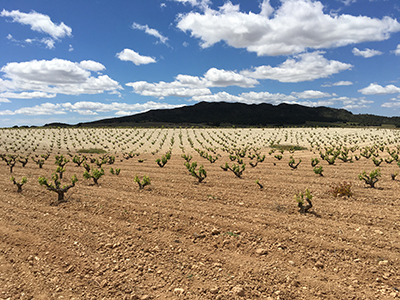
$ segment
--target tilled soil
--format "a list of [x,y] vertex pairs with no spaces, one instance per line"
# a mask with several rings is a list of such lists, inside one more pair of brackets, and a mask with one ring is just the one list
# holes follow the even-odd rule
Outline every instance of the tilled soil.
[[[84,169],[68,162],[62,183],[68,184],[73,174],[77,174],[79,182],[66,193],[67,202],[56,205],[56,194],[39,185],[38,176],[50,178],[55,169],[53,154],[40,170],[31,160],[24,169],[19,163],[14,169],[12,174],[19,182],[24,175],[29,179],[20,194],[10,180],[9,169],[4,162],[0,162],[0,299],[294,299],[392,299],[400,296],[400,240],[399,181],[390,179],[390,175],[400,168],[394,163],[380,165],[382,176],[374,189],[367,186],[356,177],[363,170],[371,171],[376,168],[371,160],[363,158],[353,163],[338,161],[332,166],[323,160],[324,176],[314,175],[309,158],[319,156],[308,151],[296,151],[293,155],[285,152],[281,161],[268,154],[268,149],[260,150],[267,158],[253,169],[245,158],[246,169],[240,179],[230,171],[224,172],[219,166],[230,161],[226,153],[212,164],[192,150],[193,160],[204,165],[208,176],[200,185],[188,172],[181,157],[181,149],[173,149],[171,160],[161,169],[154,160],[162,155],[141,154],[128,160],[118,154],[113,165],[103,165],[106,174],[100,178],[98,186],[82,177]],[[311,190],[313,207],[310,213],[300,215],[294,196],[307,188]],[[345,181],[352,183],[353,197],[335,197],[329,192],[331,186]],[[134,180],[135,175],[151,177],[151,184],[140,191]],[[288,165],[290,154],[303,162],[293,171]],[[109,167],[121,168],[120,176],[110,174]],[[259,188],[255,182],[257,179],[265,187]]]

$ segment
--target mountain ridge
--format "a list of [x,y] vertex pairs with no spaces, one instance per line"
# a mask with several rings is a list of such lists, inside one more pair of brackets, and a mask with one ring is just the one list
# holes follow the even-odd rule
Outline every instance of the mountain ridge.
[[224,102],[200,102],[193,105],[170,109],[164,109],[152,110],[134,115],[104,119],[95,121],[80,123],[73,125],[58,123],[52,123],[44,125],[54,127],[58,126],[91,127],[100,127],[104,126],[119,127],[144,126],[154,124],[163,124],[173,126],[185,125],[208,126],[286,126],[301,126],[316,123],[346,124],[362,126],[372,126],[393,125],[400,128],[400,117],[388,117],[365,114],[356,115],[344,109],[340,109],[321,106],[319,107],[310,107],[297,104],[291,104],[283,103],[278,105],[274,105],[266,103],[256,104],[230,103]]

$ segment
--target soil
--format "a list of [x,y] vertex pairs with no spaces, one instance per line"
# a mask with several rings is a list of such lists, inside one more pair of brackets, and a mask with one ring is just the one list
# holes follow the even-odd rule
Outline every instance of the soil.
[[[55,170],[55,149],[41,170],[31,159],[24,168],[18,162],[11,175],[4,161],[0,161],[0,299],[273,299],[393,299],[400,296],[400,221],[399,180],[392,180],[390,175],[400,169],[395,162],[391,164],[383,162],[380,167],[382,176],[372,189],[356,177],[364,170],[370,171],[376,168],[371,159],[362,158],[351,163],[338,160],[332,166],[320,158],[324,176],[315,175],[310,163],[312,157],[319,157],[318,151],[303,150],[292,153],[285,151],[280,162],[267,152],[271,149],[265,146],[258,151],[266,155],[265,161],[252,168],[249,158],[245,157],[246,168],[241,178],[219,167],[227,162],[232,164],[226,152],[217,150],[221,156],[214,164],[203,158],[187,144],[187,135],[181,149],[177,129],[171,158],[162,169],[155,161],[169,148],[171,132],[160,151],[153,155],[146,144],[138,150],[139,155],[129,159],[124,158],[120,149],[116,150],[114,165],[103,165],[105,173],[96,186],[92,180],[83,179],[84,169],[71,162],[67,163],[62,182],[68,185],[73,174],[77,175],[78,183],[65,194],[67,202],[57,204],[57,194],[39,185],[38,176],[46,176],[51,182],[51,175]],[[207,177],[201,184],[189,174],[184,164],[182,148],[207,170]],[[311,192],[313,208],[307,214],[300,214],[294,196],[308,188]],[[351,183],[353,196],[334,197],[330,191],[332,186],[344,181]],[[12,174],[19,183],[24,175],[28,180],[20,194],[9,178]],[[140,190],[133,178],[150,176],[151,184]],[[288,165],[291,156],[303,162],[293,171]],[[110,167],[122,169],[118,176],[110,173]],[[65,149],[61,148],[60,152],[70,159]],[[35,154],[45,153],[40,147]],[[159,139],[151,150],[158,148]],[[200,146],[196,140],[194,148]],[[256,184],[257,179],[263,188]]]

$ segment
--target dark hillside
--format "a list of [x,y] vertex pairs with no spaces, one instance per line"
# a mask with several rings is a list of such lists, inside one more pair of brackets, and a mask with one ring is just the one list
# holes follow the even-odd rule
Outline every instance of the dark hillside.
[[[133,126],[145,126],[149,124],[196,125],[208,125],[213,126],[226,125],[249,126],[266,126],[289,125],[305,125],[309,123],[319,123],[323,124],[328,123],[349,124],[365,126],[380,126],[385,124],[389,124],[400,127],[400,117],[386,117],[371,115],[355,115],[346,110],[326,107],[310,107],[293,104],[282,104],[275,106],[271,104],[254,104],[250,105],[238,103],[214,102],[210,103],[206,102],[201,102],[191,106],[180,107],[182,108],[153,110],[135,115],[113,118],[78,124],[77,126],[87,127],[92,126],[110,126],[114,127]],[[48,124],[45,126],[56,126],[53,124]]]

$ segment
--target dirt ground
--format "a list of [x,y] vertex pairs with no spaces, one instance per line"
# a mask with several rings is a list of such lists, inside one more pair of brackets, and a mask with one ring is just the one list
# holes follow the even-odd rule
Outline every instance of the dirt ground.
[[[283,160],[277,160],[266,145],[271,136],[263,138],[262,131],[242,131],[240,136],[250,141],[259,139],[264,146],[258,151],[267,158],[254,168],[249,165],[250,159],[245,157],[246,168],[240,179],[230,171],[223,171],[220,166],[231,162],[226,151],[216,150],[221,156],[214,164],[203,158],[188,145],[188,137],[192,137],[195,149],[203,139],[197,129],[198,141],[192,132],[183,136],[184,142],[179,145],[178,129],[174,135],[169,134],[158,152],[153,154],[163,136],[156,131],[137,151],[140,155],[126,160],[119,148],[114,150],[116,159],[114,165],[103,165],[105,172],[98,185],[82,177],[84,169],[71,162],[67,164],[62,183],[68,185],[73,174],[77,175],[78,183],[65,194],[68,201],[55,206],[57,195],[38,184],[38,176],[50,178],[55,169],[55,148],[41,170],[31,159],[24,168],[19,162],[11,173],[4,160],[0,162],[0,299],[279,299],[394,299],[400,297],[400,180],[392,180],[390,175],[400,170],[396,163],[382,163],[380,168],[382,175],[375,188],[368,187],[356,177],[364,170],[370,171],[376,168],[371,159],[362,158],[352,164],[337,160],[333,166],[321,160],[325,176],[315,175],[309,161],[319,155],[315,149],[283,153]],[[201,184],[188,173],[181,155],[183,150],[207,170],[207,177]],[[307,189],[313,194],[311,213],[299,214],[294,195]],[[344,181],[351,182],[353,197],[334,197],[329,191],[331,187]],[[175,138],[171,158],[162,169],[155,161],[163,155],[170,146],[171,135]],[[140,191],[134,180],[135,175],[151,177],[151,184]],[[12,174],[18,182],[25,175],[28,181],[20,194],[10,180]],[[294,171],[287,165],[291,155],[302,163]],[[241,145],[241,137],[227,134],[235,144]],[[204,140],[211,136],[216,140],[224,135],[206,132]],[[122,169],[118,176],[110,174],[110,167]],[[377,137],[373,131],[371,140],[362,141],[372,144]],[[41,144],[34,154],[45,153]],[[59,150],[70,159],[63,145]],[[4,142],[6,132],[2,130],[1,135]],[[255,184],[258,179],[263,188]],[[203,150],[210,145],[204,143]]]

